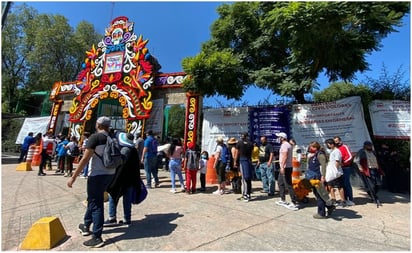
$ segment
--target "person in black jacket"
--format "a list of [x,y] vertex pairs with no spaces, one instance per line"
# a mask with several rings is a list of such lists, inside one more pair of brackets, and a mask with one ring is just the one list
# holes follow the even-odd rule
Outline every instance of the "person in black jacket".
[[134,196],[138,196],[140,193],[140,161],[138,152],[133,142],[134,137],[131,133],[117,132],[116,136],[118,140],[125,163],[116,169],[116,173],[114,178],[107,190],[109,194],[109,219],[105,221],[104,225],[107,226],[117,224],[116,213],[117,205],[121,196],[123,196],[123,203],[124,221],[119,221],[120,224],[124,224],[131,225],[131,208]]

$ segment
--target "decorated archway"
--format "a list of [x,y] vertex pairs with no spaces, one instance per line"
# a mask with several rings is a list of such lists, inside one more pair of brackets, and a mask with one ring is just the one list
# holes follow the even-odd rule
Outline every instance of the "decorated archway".
[[[54,84],[50,97],[54,102],[49,126],[49,130],[54,132],[58,117],[66,101],[63,97],[72,96],[68,110],[70,126],[69,133],[80,138],[85,129],[94,127],[94,123],[98,116],[109,116],[112,120],[112,125],[116,125],[133,134],[145,132],[145,122],[150,116],[153,105],[153,91],[157,89],[170,88],[182,90],[182,84],[187,75],[181,72],[166,74],[158,74],[160,66],[156,59],[149,52],[147,46],[148,40],[144,40],[142,36],[137,36],[134,32],[134,23],[129,21],[127,17],[122,16],[114,19],[105,31],[105,36],[97,45],[93,45],[90,50],[86,52],[86,57],[79,75],[76,81],[64,83],[58,82]],[[199,119],[199,95],[187,93],[185,99],[186,108],[185,123],[185,146],[190,142],[196,143],[197,131],[197,123]]]
[[77,90],[75,90],[76,97],[73,100],[70,111],[71,132],[78,136],[83,130],[85,121],[91,120],[94,112],[98,107],[100,101],[107,99],[117,100],[122,108],[122,112],[121,117],[126,120],[126,131],[133,133],[139,131],[141,132],[144,125],[144,120],[148,118],[152,107],[151,98],[151,88],[155,75],[158,70],[156,65],[157,61],[150,54],[146,46],[149,40],[143,40],[142,36],[137,36],[134,32],[134,23],[129,21],[127,17],[122,16],[114,19],[111,23],[110,27],[106,29],[104,39],[98,43],[97,48],[94,44],[90,51],[86,52],[87,56],[83,65],[83,69],[78,77],[79,85],[76,85]]

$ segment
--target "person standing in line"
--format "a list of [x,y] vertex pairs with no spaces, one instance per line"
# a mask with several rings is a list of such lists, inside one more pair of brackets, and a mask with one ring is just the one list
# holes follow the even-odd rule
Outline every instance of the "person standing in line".
[[[292,186],[292,173],[293,169],[292,164],[292,147],[288,141],[286,133],[280,132],[275,135],[280,138],[281,145],[279,151],[279,163],[280,169],[278,178],[278,182],[279,192],[281,200],[276,202],[277,205],[283,206],[291,210],[295,211],[299,209],[297,203],[297,198],[295,194],[294,190]],[[291,201],[290,203],[286,203],[285,192],[287,188]]]
[[253,176],[253,180],[261,180],[261,176],[260,175],[261,173],[259,169],[259,147],[257,142],[254,142],[253,144],[252,159],[251,157],[252,163],[252,164],[254,171]]
[[352,162],[352,154],[348,146],[344,144],[343,143],[340,137],[341,136],[336,136],[333,138],[336,146],[338,148],[342,155],[342,165],[341,165],[343,172],[344,187],[344,192],[346,205],[351,206],[356,205],[353,201],[353,192],[350,180],[351,174],[353,173]]
[[368,194],[377,205],[377,206],[381,206],[381,203],[377,195],[379,188],[382,184],[381,176],[385,175],[384,174],[379,165],[377,156],[370,141],[365,141],[363,148],[358,151],[354,159],[354,162],[357,166],[361,175],[362,180],[364,184]]
[[[138,152],[139,156],[140,160],[143,157],[144,142],[146,138],[146,133],[140,134],[142,133],[138,132],[136,133],[137,137],[135,144],[135,146]],[[140,166],[140,168],[144,168],[144,164],[139,160]]]
[[262,193],[265,193],[269,195],[267,196],[274,196],[275,189],[274,170],[273,157],[274,159],[274,151],[273,147],[269,142],[268,144],[266,136],[262,136],[260,140],[261,140],[261,144],[259,147],[259,158],[258,165],[260,169],[261,173],[261,177],[263,188]]
[[206,177],[207,167],[207,163],[209,159],[209,156],[207,151],[202,151],[201,155],[201,159],[199,161],[200,179],[201,186],[200,191],[202,192],[206,191]]
[[93,237],[89,240],[85,241],[83,245],[93,248],[101,247],[105,244],[102,239],[102,235],[104,220],[104,193],[114,177],[116,170],[107,168],[105,167],[101,158],[109,135],[109,129],[111,122],[110,118],[103,116],[97,119],[96,124],[96,128],[97,132],[91,135],[88,141],[84,155],[73,174],[69,179],[67,183],[67,187],[71,188],[79,175],[86,164],[90,161],[89,171],[89,175],[87,179],[87,208],[84,217],[84,223],[78,225],[78,229],[83,236],[87,236],[91,234],[90,229],[91,224],[93,223],[93,227],[92,231]]
[[242,175],[242,193],[243,201],[247,202],[251,200],[253,169],[251,160],[253,148],[253,144],[248,138],[248,133],[244,132],[241,136],[241,138],[236,145],[236,150],[234,160],[234,166],[239,168]]
[[[336,201],[335,193],[334,189],[337,188],[340,196],[341,202],[340,200],[340,205],[344,207],[346,206],[346,204],[343,186],[344,184],[343,179],[343,175],[337,178],[327,182],[329,193],[330,193],[333,204],[339,205]],[[328,163],[327,168],[331,166],[335,166],[338,170],[341,170],[342,156],[342,155],[339,149],[337,148],[333,139],[328,139],[324,142],[327,146],[327,148],[331,150]]]
[[194,194],[196,191],[197,176],[198,164],[199,157],[197,152],[195,150],[195,144],[191,141],[188,145],[188,149],[186,150],[183,169],[184,167],[187,176],[186,179],[186,193],[189,194]]
[[59,173],[64,174],[65,168],[65,158],[67,154],[67,149],[66,151],[65,147],[69,142],[69,138],[65,136],[61,136],[62,140],[58,145],[56,149],[57,153],[57,169],[55,173]]
[[20,156],[18,160],[18,163],[25,162],[26,160],[27,155],[30,145],[34,144],[35,143],[35,139],[33,136],[33,132],[29,132],[27,136],[24,138],[23,143],[21,147],[21,151]]
[[48,161],[50,161],[50,165],[51,163],[51,158],[47,152],[47,148],[51,146],[48,145],[54,145],[55,142],[53,138],[51,138],[52,133],[51,132],[47,132],[43,137],[41,141],[42,148],[41,155],[41,163],[40,161],[38,176],[45,176],[44,170]]
[[120,197],[122,197],[124,220],[120,220],[119,224],[131,225],[131,214],[133,194],[134,190],[139,191],[135,194],[140,195],[140,168],[138,152],[133,142],[134,137],[131,133],[117,132],[116,135],[119,145],[121,154],[124,162],[123,165],[118,167],[113,180],[108,187],[107,191],[109,194],[109,218],[105,221],[104,226],[108,226],[117,224],[117,207]]
[[[82,156],[81,159],[82,159],[84,152],[85,151],[88,140],[89,136],[90,138],[90,133],[88,132],[84,132],[83,135],[83,139],[81,148],[81,152]],[[84,167],[82,172],[80,176],[82,178],[87,178],[88,174],[88,165],[87,163],[85,167]]]
[[[325,180],[327,160],[325,153],[321,149],[321,145],[315,141],[310,143],[308,150],[308,167],[305,176],[306,179],[311,180],[315,179],[320,181],[318,186],[312,188],[317,201],[317,213],[313,215],[313,218],[318,219],[324,219],[330,217],[335,208],[332,204],[329,198],[329,194],[326,189]],[[326,215],[325,208],[327,208],[327,217]]]
[[221,195],[225,193],[226,181],[226,170],[225,172],[226,167],[226,163],[223,163],[221,158],[223,146],[225,145],[222,137],[219,136],[216,141],[217,143],[216,148],[214,154],[215,161],[214,162],[213,167],[216,171],[218,183],[218,188],[217,190],[212,193],[215,194]]
[[179,140],[180,139],[174,138],[173,138],[172,142],[167,152],[168,157],[170,158],[169,161],[169,167],[171,179],[171,184],[172,190],[171,188],[170,192],[174,193],[178,192],[176,190],[175,181],[176,173],[178,176],[182,192],[186,191],[185,190],[184,182],[182,172],[182,160],[184,152]]
[[78,149],[78,142],[76,137],[71,135],[70,142],[64,147],[67,151],[65,158],[65,170],[64,177],[68,177],[72,176],[73,166],[74,159],[79,155],[74,153],[74,149]]
[[146,176],[147,183],[146,187],[150,189],[152,188],[151,183],[152,177],[151,179],[152,174],[155,182],[155,187],[158,187],[160,183],[159,180],[158,176],[157,159],[157,149],[158,145],[157,138],[153,135],[153,131],[151,130],[150,129],[144,142],[144,146],[142,154],[141,162],[144,164],[144,168]]

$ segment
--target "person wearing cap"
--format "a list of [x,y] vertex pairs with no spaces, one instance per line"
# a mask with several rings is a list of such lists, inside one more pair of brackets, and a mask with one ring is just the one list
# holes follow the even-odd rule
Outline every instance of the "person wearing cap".
[[381,175],[385,175],[379,166],[377,157],[375,152],[373,148],[372,142],[368,141],[365,141],[362,149],[358,151],[354,159],[354,163],[356,164],[361,175],[361,178],[364,184],[368,194],[377,205],[377,206],[381,206],[380,200],[377,195],[379,188],[382,184]]
[[238,167],[242,176],[242,195],[243,201],[247,202],[251,200],[252,184],[253,173],[253,169],[251,160],[253,148],[253,144],[248,138],[248,133],[244,132],[241,136],[241,139],[237,142],[236,146],[236,150],[234,158],[234,168]]
[[[299,209],[297,203],[297,198],[295,194],[294,190],[292,186],[292,170],[293,172],[292,158],[293,152],[291,144],[288,141],[287,134],[283,132],[279,132],[281,133],[276,133],[276,136],[279,137],[281,145],[279,151],[279,163],[280,169],[278,179],[279,195],[280,193],[281,200],[276,202],[277,205],[283,206],[287,208],[295,211]],[[291,200],[291,203],[286,202],[285,193],[286,195],[286,188],[288,192]]]
[[234,160],[236,149],[237,140],[235,137],[231,137],[227,142],[228,149],[230,154],[230,163],[229,168],[230,166],[230,171],[227,172],[227,180],[230,180],[232,185],[232,189],[234,193],[239,194],[241,193],[241,177],[239,173],[239,168],[235,167],[234,166]]
[[113,180],[108,187],[107,191],[109,194],[109,219],[105,221],[104,225],[107,226],[117,224],[117,207],[120,197],[123,197],[123,208],[124,220],[120,220],[119,224],[131,225],[131,213],[133,194],[136,190],[136,195],[140,194],[140,168],[138,152],[133,142],[134,137],[132,134],[123,132],[117,132],[116,135],[120,148],[124,164],[116,169],[116,173]]
[[[116,170],[112,169],[107,169],[100,158],[103,154],[109,132],[111,121],[109,117],[104,116],[97,118],[96,125],[96,133],[91,135],[85,148],[84,154],[72,176],[68,179],[67,186],[71,188],[84,167],[89,162],[89,175],[87,181],[87,208],[84,217],[84,223],[80,224],[78,228],[80,232],[83,236],[93,235],[91,239],[84,242],[83,245],[93,248],[101,247],[105,244],[102,239],[102,235],[104,219],[104,193],[114,177]],[[91,232],[90,229],[92,222],[93,223],[93,227]]]

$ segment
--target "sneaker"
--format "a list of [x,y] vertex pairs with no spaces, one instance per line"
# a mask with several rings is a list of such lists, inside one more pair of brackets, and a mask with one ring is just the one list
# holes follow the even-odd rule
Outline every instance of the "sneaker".
[[206,188],[200,188],[200,190],[198,191],[205,192],[206,190]]
[[350,200],[346,200],[346,205],[349,206],[353,206],[356,204],[354,202]]
[[170,192],[172,193],[176,193],[176,190],[175,189],[171,189]]
[[106,227],[112,226],[117,224],[117,222],[116,218],[110,218],[104,222],[103,226]]
[[283,206],[287,206],[288,204],[288,203],[282,200],[274,202],[278,205]]
[[268,193],[267,195],[270,196],[274,196],[276,194],[272,193]]
[[78,230],[83,236],[87,236],[91,234],[90,230],[83,224],[79,224],[78,229]]
[[296,210],[300,210],[299,209],[297,205],[293,203],[289,203],[286,207],[291,210],[298,211]]
[[327,219],[328,217],[327,216],[323,216],[319,214],[315,214],[314,213],[313,218],[318,219]]
[[126,221],[120,220],[119,223],[121,225],[125,225],[130,226],[131,225],[131,221],[129,220],[130,221]]
[[220,195],[224,194],[223,193],[223,191],[221,190],[217,190],[213,192],[213,194]]
[[336,208],[334,205],[330,205],[332,206],[327,206],[327,210],[328,216],[330,216]]
[[100,238],[96,238],[95,237],[91,238],[91,239],[84,242],[83,241],[83,245],[89,247],[94,248],[98,248],[103,246],[104,245],[104,241]]
[[251,198],[246,195],[243,196],[243,201],[245,202],[249,202],[250,199]]

